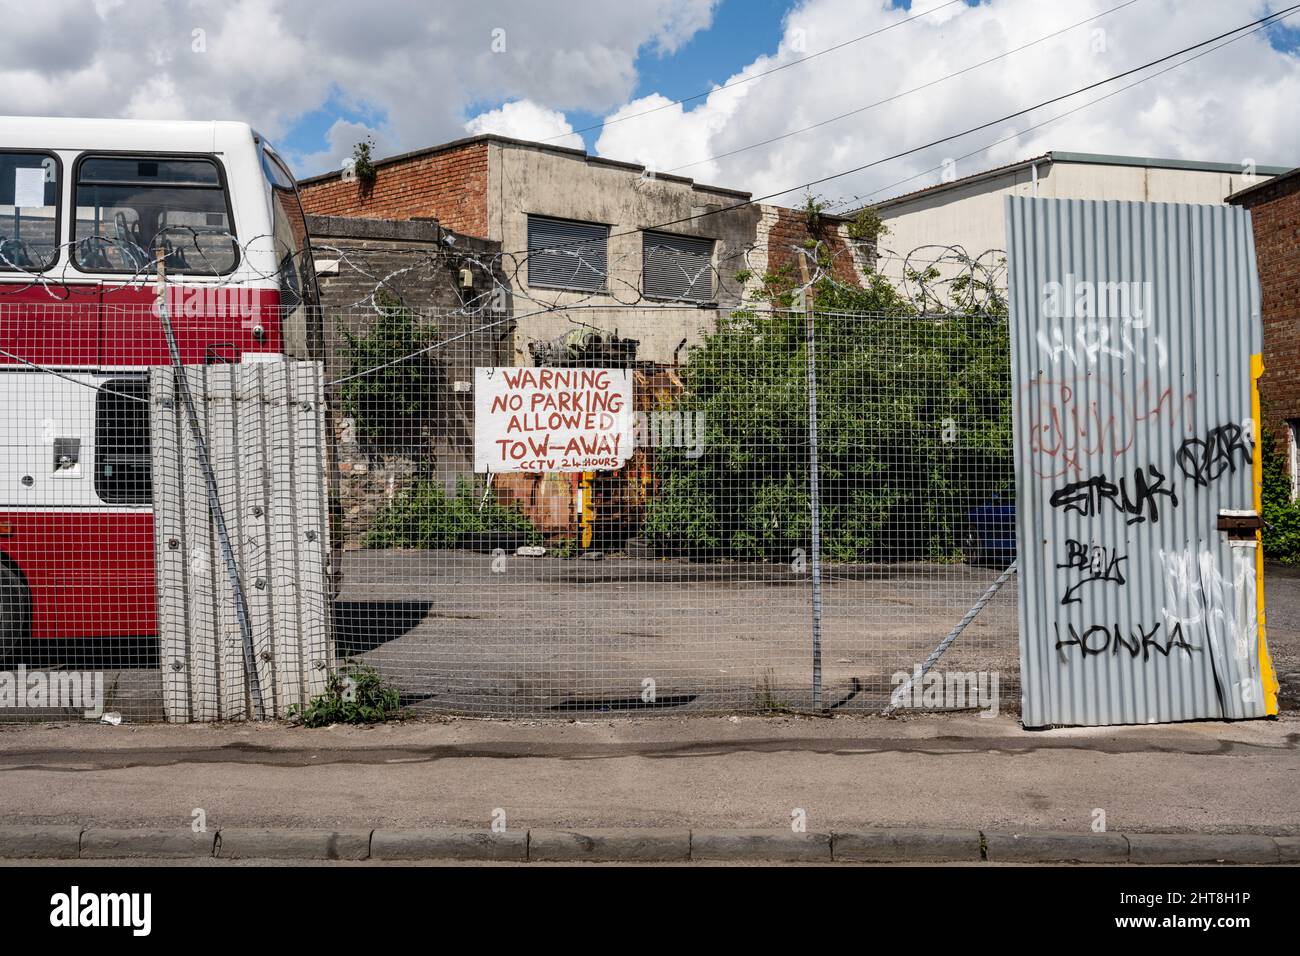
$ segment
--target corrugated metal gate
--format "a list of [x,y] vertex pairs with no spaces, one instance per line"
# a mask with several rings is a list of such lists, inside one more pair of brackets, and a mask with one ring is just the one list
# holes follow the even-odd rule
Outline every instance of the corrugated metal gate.
[[1232,207],[1008,198],[1008,242],[1019,547],[1021,556],[1020,632],[1024,725],[1162,722],[1202,718],[1248,718],[1276,713],[1278,686],[1266,651],[1259,524],[1260,461],[1254,447],[1259,424],[1258,376],[1262,374],[1260,304],[1249,213]]
[[[330,579],[331,544],[323,370],[319,363],[286,361],[184,367],[206,445],[201,455],[183,408],[176,371],[166,366],[150,370],[152,457],[159,652],[164,713],[170,722],[242,719],[253,716],[280,717],[324,691],[335,657],[331,628]],[[242,586],[237,594],[226,573],[222,536],[226,535]],[[219,523],[207,493],[206,466],[210,466],[222,516]],[[245,604],[251,647],[245,649],[240,620],[239,602]]]

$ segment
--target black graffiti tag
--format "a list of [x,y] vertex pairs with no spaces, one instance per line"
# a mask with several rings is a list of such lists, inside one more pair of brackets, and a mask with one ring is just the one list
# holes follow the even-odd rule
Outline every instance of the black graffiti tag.
[[1109,651],[1115,656],[1126,650],[1134,660],[1141,654],[1143,661],[1149,661],[1152,649],[1167,659],[1174,648],[1178,648],[1189,654],[1199,649],[1185,640],[1180,622],[1173,624],[1162,644],[1158,636],[1162,626],[1159,622],[1148,629],[1139,623],[1132,631],[1126,632],[1118,625],[1093,624],[1080,631],[1072,624],[1067,625],[1066,636],[1062,637],[1060,623],[1054,623],[1056,635],[1055,649],[1064,657],[1067,648],[1077,647],[1083,658],[1101,655]]
[[1178,499],[1173,487],[1165,487],[1166,476],[1153,465],[1148,465],[1145,474],[1140,467],[1134,471],[1131,490],[1127,478],[1121,478],[1117,484],[1111,481],[1103,474],[1078,482],[1069,483],[1054,491],[1050,499],[1050,506],[1076,512],[1085,517],[1090,517],[1100,513],[1102,502],[1106,502],[1126,516],[1128,525],[1150,520],[1154,524],[1159,522],[1159,497],[1167,497],[1174,508],[1178,505]]
[[1109,549],[1095,545],[1090,546],[1074,539],[1066,539],[1066,563],[1056,564],[1057,569],[1070,569],[1084,572],[1083,576],[1066,590],[1060,604],[1083,603],[1077,593],[1085,584],[1108,581],[1120,585],[1126,584],[1121,565],[1129,559],[1126,555],[1120,555],[1116,549]]
[[1253,464],[1252,449],[1243,439],[1244,432],[1240,425],[1226,424],[1210,430],[1204,439],[1194,438],[1184,441],[1176,454],[1176,463],[1186,477],[1199,486],[1206,486],[1227,471],[1235,473],[1238,464],[1236,456],[1240,455],[1243,464]]

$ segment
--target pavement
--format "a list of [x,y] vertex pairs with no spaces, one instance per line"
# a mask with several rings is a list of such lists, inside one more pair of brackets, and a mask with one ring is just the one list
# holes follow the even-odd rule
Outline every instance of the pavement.
[[[281,724],[169,725],[143,722],[127,707],[120,727],[84,722],[0,724],[0,858],[23,855],[24,840],[63,848],[44,860],[171,859],[225,863],[257,853],[271,859],[333,859],[357,863],[392,859],[393,846],[417,846],[403,860],[467,845],[466,862],[498,861],[493,826],[506,830],[511,862],[600,861],[585,847],[633,847],[619,859],[650,863],[638,846],[671,846],[664,861],[718,862],[718,846],[759,846],[759,858],[814,862],[851,860],[861,846],[893,846],[891,861],[923,862],[937,840],[960,863],[1147,861],[1292,862],[1300,823],[1300,571],[1271,567],[1268,574],[1269,644],[1283,684],[1281,717],[1267,720],[1025,731],[1014,714],[906,713],[890,719],[841,708],[833,718],[672,713],[536,715],[560,686],[575,694],[608,688],[658,662],[656,673],[696,682],[695,687],[736,691],[738,707],[755,705],[753,680],[772,659],[804,653],[779,635],[802,618],[802,594],[769,569],[690,577],[689,601],[668,601],[622,570],[598,563],[577,568],[585,585],[568,606],[577,615],[602,596],[601,667],[559,620],[543,625],[506,615],[515,584],[564,592],[567,569],[531,564],[528,580],[505,583],[478,607],[461,606],[474,587],[433,589],[378,562],[360,590],[381,604],[407,587],[431,595],[416,617],[375,615],[376,603],[353,608],[391,630],[360,653],[430,694],[405,721],[370,727],[295,728]],[[959,569],[942,586],[950,599],[935,607],[935,569],[914,566],[870,582],[847,572],[830,584],[843,610],[827,615],[831,687],[853,675],[879,679],[897,654],[918,654],[983,585],[981,576]],[[1015,670],[1014,630],[998,625],[1015,601],[999,594],[1005,606],[962,637],[943,665]],[[487,685],[456,685],[465,698],[534,712],[521,720],[437,716],[444,666],[485,675]],[[868,613],[891,639],[870,642],[834,622]],[[722,707],[728,698],[705,695],[696,706]],[[515,664],[533,677],[525,684],[510,675]],[[469,560],[457,573],[487,573]],[[190,839],[199,820],[204,838]]]
[[508,828],[513,831],[595,829],[790,831],[796,821],[810,833],[858,832],[882,827],[1091,834],[1099,820],[1108,832],[1300,836],[1300,718],[1025,732],[1012,718],[959,714],[897,718],[681,717],[505,721],[461,718],[310,730],[276,725],[9,725],[0,730],[0,826],[51,825],[88,829],[188,829],[199,818],[209,830],[261,828],[344,831]]

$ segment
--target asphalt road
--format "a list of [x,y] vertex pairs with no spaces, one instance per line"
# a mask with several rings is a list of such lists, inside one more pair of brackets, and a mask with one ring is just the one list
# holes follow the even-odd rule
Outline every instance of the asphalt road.
[[[812,594],[806,570],[779,563],[692,563],[613,558],[602,561],[524,558],[465,552],[380,550],[346,552],[336,618],[339,656],[353,656],[379,667],[416,713],[460,712],[498,715],[597,714],[642,708],[649,688],[658,710],[686,714],[778,708],[810,709]],[[827,564],[824,574],[822,648],[824,704],[842,713],[874,713],[885,705],[896,674],[922,662],[996,576],[998,569],[918,563],[881,566]],[[43,666],[95,667],[104,669],[108,708],[133,721],[161,719],[161,676],[148,643],[112,648],[84,643],[52,651]],[[943,670],[997,673],[1001,712],[1015,714],[1019,701],[1015,579],[975,619],[938,664]],[[1269,566],[1265,582],[1269,646],[1281,679],[1283,712],[1300,712],[1300,570]]]
[[[354,551],[346,554],[338,617],[340,648],[380,668],[415,706],[431,710],[528,714],[555,711],[613,711],[640,705],[648,680],[658,706],[684,713],[776,707],[810,710],[812,589],[807,569],[779,563],[653,561],[618,557],[600,561],[507,557],[462,552]],[[922,662],[996,577],[999,569],[918,563],[890,565],[826,565],[823,586],[822,663],[826,705],[847,711],[877,711],[887,702],[894,674]],[[1015,583],[990,602],[943,662],[950,669],[999,672],[1001,699],[1016,700]]]

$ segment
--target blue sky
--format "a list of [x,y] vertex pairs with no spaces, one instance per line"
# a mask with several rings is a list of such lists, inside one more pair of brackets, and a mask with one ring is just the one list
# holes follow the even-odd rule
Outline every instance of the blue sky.
[[[635,96],[641,97],[655,92],[675,101],[707,91],[714,85],[724,83],[760,55],[775,51],[782,37],[784,16],[793,4],[786,0],[725,0],[715,11],[712,27],[697,35],[672,56],[660,56],[644,51],[638,60],[639,81]],[[598,124],[601,117],[590,114],[571,113],[570,118],[575,130]],[[589,152],[593,147],[599,130],[582,133]],[[688,110],[700,101],[696,100],[685,105]]]

